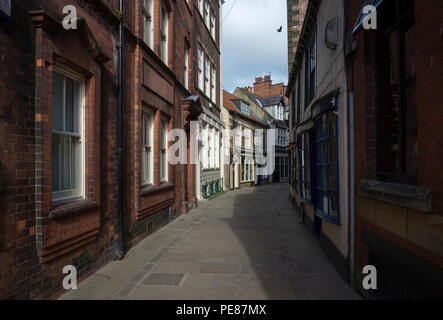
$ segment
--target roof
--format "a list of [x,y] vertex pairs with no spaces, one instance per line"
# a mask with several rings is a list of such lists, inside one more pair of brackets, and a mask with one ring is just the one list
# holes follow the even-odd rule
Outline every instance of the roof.
[[239,88],[244,94],[248,96],[248,98],[252,100],[254,103],[260,107],[262,107],[262,99],[258,96],[253,93],[252,93],[247,90],[243,88]]
[[260,124],[265,125],[265,123],[257,117],[257,116],[251,109],[251,112],[249,116],[242,113],[240,111],[235,105],[232,101],[235,100],[243,100],[224,90],[223,91],[223,105],[230,111],[238,114],[242,116]]
[[277,96],[266,98],[261,99],[262,103],[263,106],[265,107],[270,106],[277,105],[283,100],[283,96],[279,95],[280,96]]

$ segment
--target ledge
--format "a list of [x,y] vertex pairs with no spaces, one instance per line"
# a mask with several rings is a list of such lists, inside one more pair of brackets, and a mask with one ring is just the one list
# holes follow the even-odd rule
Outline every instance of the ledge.
[[94,200],[90,200],[86,199],[87,200],[79,200],[63,204],[59,206],[53,208],[49,213],[49,219],[55,219],[69,215],[76,214],[85,211],[93,210],[99,208],[99,204]]
[[370,181],[362,180],[358,187],[358,194],[362,196],[404,207],[427,213],[432,212],[432,202],[431,189],[427,187],[416,187],[416,186],[388,183],[377,181]]
[[170,182],[161,184],[158,186],[149,185],[142,188],[141,192],[140,192],[142,196],[146,196],[157,192],[169,190],[174,188],[174,184]]

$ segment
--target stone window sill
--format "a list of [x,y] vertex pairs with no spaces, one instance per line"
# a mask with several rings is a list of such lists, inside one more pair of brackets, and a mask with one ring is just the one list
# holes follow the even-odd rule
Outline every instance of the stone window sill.
[[83,200],[78,200],[71,202],[62,204],[53,208],[49,213],[49,218],[52,219],[63,217],[68,215],[77,214],[84,211],[93,210],[99,208],[99,204],[94,200],[82,199]]
[[146,186],[142,188],[141,193],[142,196],[146,196],[151,194],[154,193],[171,189],[173,189],[174,185],[173,183],[169,182],[167,183],[163,183],[157,186],[149,185]]
[[381,201],[419,211],[428,213],[432,212],[432,204],[431,189],[427,187],[419,187],[408,185],[389,183],[378,181],[370,181],[362,180],[358,187],[358,195]]

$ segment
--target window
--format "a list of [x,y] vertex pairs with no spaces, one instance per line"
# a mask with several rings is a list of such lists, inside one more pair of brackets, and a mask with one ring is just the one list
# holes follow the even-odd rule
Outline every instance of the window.
[[214,146],[213,148],[214,140],[214,130],[213,128],[209,128],[208,131],[208,151],[209,167],[212,168],[214,167]]
[[242,156],[241,161],[241,168],[242,172],[241,177],[241,182],[250,182],[255,180],[254,161],[252,158]]
[[189,89],[189,48],[187,44],[185,44],[184,63],[184,85],[186,89]]
[[220,135],[218,130],[216,130],[215,133],[215,167],[218,168],[220,167]]
[[311,103],[315,96],[316,84],[316,35],[315,32],[308,47],[305,57],[306,64],[305,65],[305,70],[306,74],[305,81],[305,108]]
[[202,145],[203,143],[202,150],[202,158],[203,168],[205,169],[209,168],[209,155],[210,151],[209,144],[209,129],[206,124],[204,124],[202,130]]
[[287,157],[281,157],[280,160],[280,181],[287,181],[289,177],[289,158]]
[[310,169],[310,146],[309,148],[310,143],[310,139],[309,132],[307,131],[299,135],[298,140],[298,158],[299,180],[299,189],[300,197],[301,201],[306,202],[311,202],[311,187],[310,182],[311,184]]
[[83,115],[83,106],[84,94],[81,80],[61,72],[53,71],[52,106],[52,181],[53,201],[63,200],[74,197],[83,197],[83,192],[84,174],[83,170],[84,156]]
[[203,72],[203,67],[204,61],[203,52],[200,46],[198,49],[198,87],[203,91],[204,91]]
[[153,137],[154,133],[153,129],[154,125],[154,114],[152,111],[144,110],[142,112],[142,185],[146,185],[153,184],[153,166],[154,162],[153,155]]
[[211,24],[210,31],[211,29],[211,34],[214,40],[215,40],[215,15],[211,10]]
[[205,2],[205,9],[204,13],[205,23],[209,30],[210,28],[210,8],[209,1],[207,0]]
[[206,56],[205,63],[205,92],[208,97],[210,94],[210,62],[208,56]]
[[168,126],[168,122],[166,119],[162,119],[161,122],[161,132],[160,153],[160,178],[161,182],[167,182],[168,180]]
[[154,0],[143,0],[143,6],[142,11],[143,9],[144,23],[144,41],[151,49],[153,46],[153,35],[154,31],[153,24],[152,18],[153,20],[153,4]]
[[242,101],[240,101],[240,109],[241,113],[246,114],[244,115],[250,116],[250,107],[246,102]]
[[201,15],[203,15],[203,0],[198,0],[198,8]]
[[316,215],[330,222],[339,223],[338,175],[337,140],[337,116],[334,112],[330,112],[319,117],[315,125],[315,132],[316,176]]
[[244,129],[245,143],[244,148],[252,149],[252,136],[251,132],[252,132],[250,128],[246,128]]
[[418,49],[415,44],[414,9],[414,1],[410,0],[388,1],[380,10],[380,24],[377,36],[379,45],[377,49],[378,71],[377,87],[378,95],[378,143],[377,147],[378,153],[378,179],[398,183],[417,184],[418,160],[417,117],[416,88],[416,53]]
[[164,4],[161,5],[160,20],[160,56],[162,60],[165,64],[168,64],[168,26],[169,14]]
[[214,103],[216,102],[216,71],[214,66],[212,64],[211,67],[211,98]]

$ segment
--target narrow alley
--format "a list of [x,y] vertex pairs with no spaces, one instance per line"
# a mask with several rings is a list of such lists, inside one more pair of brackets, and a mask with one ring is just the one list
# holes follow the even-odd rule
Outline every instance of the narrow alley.
[[211,201],[199,202],[199,207],[188,214],[181,217],[147,238],[129,251],[125,259],[109,263],[80,284],[77,290],[71,290],[60,299],[172,299],[176,300],[187,299],[195,300],[202,299],[221,300],[242,299],[358,299],[359,295],[342,280],[319,247],[319,243],[303,224],[299,223],[298,215],[289,201],[287,184],[273,184],[224,193]]

